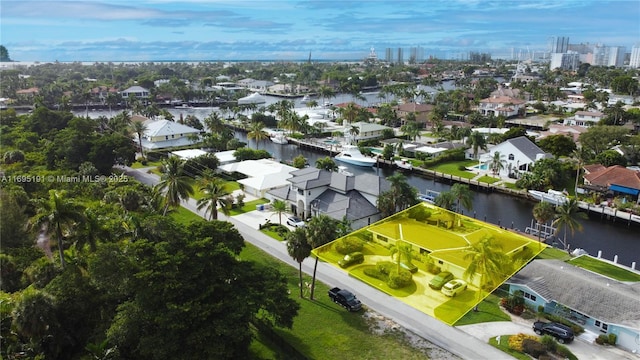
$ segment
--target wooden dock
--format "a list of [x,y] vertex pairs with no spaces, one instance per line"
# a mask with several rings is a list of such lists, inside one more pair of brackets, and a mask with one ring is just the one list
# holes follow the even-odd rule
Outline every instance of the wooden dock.
[[341,152],[341,144],[337,144],[327,143],[322,140],[312,139],[302,139],[288,138],[290,143],[294,144],[300,147],[300,148],[318,151],[329,154],[329,156],[333,156]]
[[581,209],[586,210],[590,214],[600,215],[600,220],[611,220],[614,222],[620,221],[621,222],[626,222],[628,226],[633,223],[640,224],[640,216],[630,213],[618,210],[618,209],[605,206],[591,204],[579,200],[578,205]]

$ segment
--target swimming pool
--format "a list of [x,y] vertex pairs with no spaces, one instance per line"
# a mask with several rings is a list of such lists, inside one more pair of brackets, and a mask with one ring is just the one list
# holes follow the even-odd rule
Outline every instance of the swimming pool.
[[377,154],[379,155],[383,153],[383,149],[376,148],[370,147],[369,149],[372,153]]
[[472,169],[481,170],[489,170],[487,162],[482,164],[476,165],[472,167]]
[[341,143],[340,141],[336,140],[324,140],[323,143],[327,144],[336,145]]

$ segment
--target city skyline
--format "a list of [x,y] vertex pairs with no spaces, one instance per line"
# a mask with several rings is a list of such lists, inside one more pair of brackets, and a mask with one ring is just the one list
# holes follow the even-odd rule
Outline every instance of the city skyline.
[[365,58],[373,47],[379,59],[384,59],[386,48],[405,48],[407,57],[410,47],[424,48],[424,58],[431,56],[447,59],[460,57],[471,52],[491,53],[493,57],[510,58],[512,54],[524,51],[544,51],[549,49],[551,37],[568,37],[572,44],[587,42],[626,47],[629,53],[633,44],[640,42],[640,4],[636,1],[550,1],[546,0],[512,1],[457,0],[428,2],[412,1],[311,1],[145,0],[130,2],[120,0],[98,1],[62,1],[10,0],[0,2],[0,30],[3,44],[9,51],[11,58],[18,61],[171,61],[240,60],[269,60],[292,61],[307,59],[309,55],[315,60],[356,60]]

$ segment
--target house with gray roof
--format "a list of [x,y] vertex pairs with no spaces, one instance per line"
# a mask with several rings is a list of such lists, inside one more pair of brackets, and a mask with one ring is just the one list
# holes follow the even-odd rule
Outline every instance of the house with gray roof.
[[640,283],[627,283],[618,281],[558,260],[547,260],[535,259],[506,282],[509,286],[510,293],[520,290],[524,293],[525,304],[534,309],[543,306],[545,312],[558,315],[584,327],[587,333],[591,333],[595,337],[600,334],[614,334],[618,337],[616,345],[632,352],[640,352]]
[[515,175],[517,177],[519,173],[530,171],[531,166],[538,160],[546,158],[552,158],[551,154],[545,152],[525,136],[521,136],[507,140],[491,148],[485,153],[479,156],[480,162],[488,169],[496,153],[499,153],[502,161],[504,159],[503,166],[498,175],[503,176]]
[[[199,142],[198,138],[200,130],[176,122],[164,120],[147,120],[143,122],[146,128],[142,138],[142,147],[146,150],[154,150],[188,146],[193,145]],[[137,145],[137,134],[134,138]]]
[[352,229],[358,229],[373,223],[381,219],[381,215],[376,206],[378,196],[383,192],[389,189],[389,185],[383,178],[370,174],[364,174],[356,176],[348,176],[344,174],[313,168],[306,168],[290,172],[291,177],[287,179],[290,185],[269,191],[266,196],[270,200],[278,199],[287,202],[290,206],[293,213],[304,218],[321,214],[325,214],[340,221],[345,218],[350,221]]

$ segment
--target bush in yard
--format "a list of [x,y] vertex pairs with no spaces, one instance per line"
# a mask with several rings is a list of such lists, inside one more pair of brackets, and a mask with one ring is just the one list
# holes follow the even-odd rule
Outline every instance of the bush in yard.
[[381,280],[387,280],[387,275],[384,274],[377,269],[377,267],[366,267],[363,271],[365,275]]
[[617,338],[616,334],[611,333],[609,334],[608,335],[608,343],[611,345],[615,345],[617,340]]
[[548,335],[543,335],[540,341],[545,347],[549,352],[551,352],[555,353],[557,349],[558,344],[557,342],[552,336]]
[[536,340],[537,342],[537,336],[524,334],[522,333],[518,333],[520,334],[510,336],[508,342],[508,343],[510,349],[522,352],[523,350],[523,343],[525,339]]
[[335,246],[335,250],[339,253],[345,255],[354,252],[362,251],[364,245],[364,241],[354,236],[348,236],[336,242]]
[[411,284],[412,279],[412,275],[410,271],[401,268],[398,272],[396,268],[390,272],[389,276],[389,280],[387,282],[388,286],[393,289],[397,289],[405,287]]
[[381,261],[376,264],[376,269],[381,273],[388,276],[391,272],[397,265],[395,263],[387,261]]
[[524,339],[522,343],[523,349],[524,352],[530,355],[535,358],[539,358],[539,356],[545,354],[546,350],[545,346],[536,340],[528,339]]
[[578,360],[578,359],[566,346],[558,344],[557,348],[556,353],[565,359],[572,360]]
[[555,322],[563,324],[572,328],[573,332],[577,335],[584,332],[584,328],[560,316],[552,315],[553,314],[544,313],[543,315],[544,317],[552,322]]
[[608,344],[608,337],[606,335],[602,334],[598,336],[595,341],[596,341],[597,344],[601,345]]

